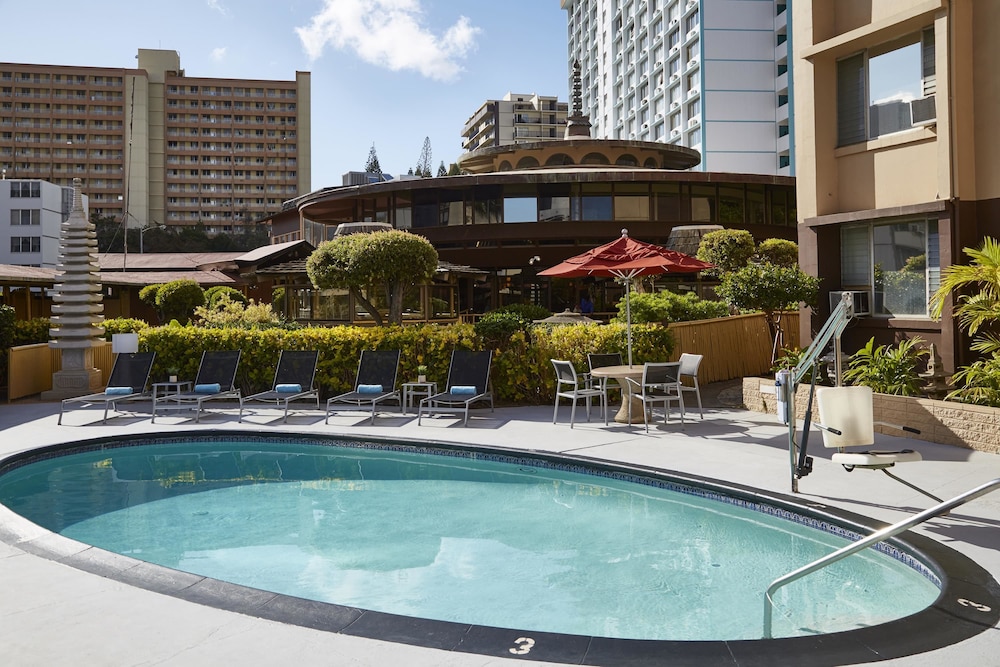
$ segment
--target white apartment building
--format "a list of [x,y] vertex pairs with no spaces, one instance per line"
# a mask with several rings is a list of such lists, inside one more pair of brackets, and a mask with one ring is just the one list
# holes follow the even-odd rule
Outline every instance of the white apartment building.
[[483,148],[559,138],[563,137],[568,113],[568,103],[560,103],[556,97],[541,96],[536,94],[517,94],[509,92],[500,100],[487,100],[466,122],[462,131],[462,143],[464,151],[469,152]]
[[[68,219],[73,203],[73,188],[60,186],[46,181],[3,178],[0,182],[0,264],[56,268],[58,261],[61,223]],[[84,210],[89,218],[88,199],[85,195],[83,201]]]
[[675,143],[699,150],[704,158],[695,170],[792,176],[795,170],[791,146],[791,80],[788,68],[790,14],[786,0],[559,0],[568,14],[570,72],[574,61],[581,63],[583,109],[590,117],[593,137]]

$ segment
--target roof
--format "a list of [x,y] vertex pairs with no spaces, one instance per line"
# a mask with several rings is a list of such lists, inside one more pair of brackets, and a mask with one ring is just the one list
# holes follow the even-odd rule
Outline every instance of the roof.
[[313,246],[306,241],[299,240],[263,246],[247,252],[235,258],[238,263],[245,264],[259,262],[266,259],[275,258],[295,249],[299,246],[304,246],[310,252],[314,250]]
[[111,285],[145,285],[165,283],[183,279],[192,280],[203,287],[219,285],[231,286],[242,283],[237,278],[221,271],[210,271],[193,270],[189,271],[102,271],[100,275],[102,284]]
[[245,253],[241,251],[230,251],[228,252],[193,253],[113,253],[99,253],[98,258],[102,271],[155,271],[159,270],[172,271],[193,270],[226,266],[236,269],[236,259]]
[[[263,275],[294,275],[299,274],[304,275],[307,273],[306,266],[307,259],[303,258],[286,262],[268,267],[259,269],[257,273]],[[460,265],[439,260],[436,273],[455,273],[473,275],[488,275],[487,271],[464,265]]]
[[7,285],[20,284],[50,284],[54,283],[56,273],[55,269],[14,265],[0,264],[0,282]]

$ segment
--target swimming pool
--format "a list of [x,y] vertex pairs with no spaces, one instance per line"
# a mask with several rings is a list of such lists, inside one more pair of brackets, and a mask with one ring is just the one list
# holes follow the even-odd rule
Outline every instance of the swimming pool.
[[[287,436],[261,438],[217,432],[193,444],[183,436],[81,443],[71,460],[47,451],[6,464],[11,471],[0,477],[0,501],[54,532],[138,559],[216,579],[328,603],[337,608],[492,629],[517,628],[511,641],[549,634],[662,643],[751,641],[759,637],[763,589],[777,576],[832,551],[865,528],[853,518],[835,517],[823,509],[796,509],[750,490],[585,460],[481,449]],[[855,634],[857,627],[892,624],[901,616],[926,616],[949,579],[923,546],[899,542],[787,587],[775,626],[776,634],[806,639],[819,633]],[[572,582],[573,572],[598,566],[605,570]]]

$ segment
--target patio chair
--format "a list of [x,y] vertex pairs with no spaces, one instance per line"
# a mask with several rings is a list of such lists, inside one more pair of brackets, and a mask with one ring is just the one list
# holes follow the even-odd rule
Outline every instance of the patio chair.
[[[700,389],[697,376],[699,367],[703,359],[703,355],[699,355],[684,353],[679,358],[680,367],[679,374],[681,381],[680,388],[682,392],[689,392],[694,393],[697,399],[700,415],[703,420],[704,415],[700,393]],[[685,385],[682,381],[686,378],[690,379],[694,385],[691,386]]]
[[[865,386],[842,386],[838,387],[820,387],[816,389],[820,423],[815,424],[822,432],[825,447],[838,449],[831,457],[832,462],[841,465],[849,472],[857,468],[880,471],[896,481],[938,502],[944,502],[940,498],[890,473],[888,469],[899,463],[917,462],[922,460],[920,453],[909,449],[893,451],[882,450],[846,451],[850,448],[874,446],[874,413],[872,388]],[[893,424],[877,422],[903,431],[918,432],[914,429]]]
[[421,400],[418,409],[418,426],[424,413],[460,413],[464,415],[463,426],[467,426],[470,406],[477,402],[488,401],[493,412],[494,408],[492,392],[490,388],[490,374],[492,358],[492,350],[478,351],[455,349],[452,354],[448,372],[446,390]]
[[[653,405],[662,403],[664,410],[664,424],[668,423],[669,403],[676,402],[679,407],[681,423],[684,423],[684,407],[683,396],[679,379],[680,362],[670,362],[666,363],[645,363],[641,382],[630,378],[625,378],[632,391],[632,398],[642,403],[645,429],[647,434],[651,409]],[[629,408],[628,413],[629,419],[627,423],[631,423],[631,411],[632,401],[628,401]]]
[[401,350],[363,350],[360,358],[354,390],[329,398],[327,402],[325,423],[329,423],[330,413],[337,407],[345,408],[349,405],[356,409],[371,408],[371,423],[374,424],[377,406],[381,403],[393,399],[400,400],[400,393],[396,388],[396,381]]
[[155,352],[139,352],[137,353],[119,353],[116,357],[108,381],[106,389],[102,392],[83,396],[63,399],[57,424],[61,424],[64,411],[72,404],[80,403],[82,407],[93,405],[104,405],[103,424],[107,422],[109,408],[117,412],[117,404],[120,402],[146,398],[150,395],[146,388],[155,356]]
[[241,350],[234,351],[205,351],[202,356],[192,391],[157,396],[154,400],[151,422],[155,422],[155,418],[159,410],[172,410],[195,409],[195,423],[199,422],[204,402],[216,400],[238,400],[242,412],[242,400],[241,391],[235,385],[236,374],[241,356]]
[[574,366],[570,361],[552,359],[556,377],[556,387],[553,417],[553,424],[557,423],[557,415],[560,398],[572,399],[570,422],[570,428],[573,428],[578,399],[586,399],[586,410],[588,423],[590,421],[591,399],[595,397],[599,399],[604,418],[605,425],[607,425],[607,393],[602,387],[588,386],[586,382],[578,376]]
[[239,420],[241,423],[244,405],[248,402],[274,403],[278,407],[284,407],[283,423],[287,423],[290,402],[312,399],[316,402],[316,410],[320,408],[318,389],[314,388],[314,382],[319,354],[317,350],[304,351],[281,350],[271,389],[245,397],[241,404]]
[[[590,373],[596,368],[623,365],[622,355],[619,353],[592,353],[588,355],[588,364]],[[605,394],[605,402],[611,402],[608,394],[609,390],[617,388],[619,391],[623,389],[618,380],[614,378],[594,378],[589,373],[584,377],[590,387],[600,387]]]

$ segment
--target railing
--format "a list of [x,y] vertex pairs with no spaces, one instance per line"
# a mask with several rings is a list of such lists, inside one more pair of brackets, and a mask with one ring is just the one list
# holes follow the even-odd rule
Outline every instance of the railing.
[[[52,373],[61,370],[61,350],[52,348],[46,343],[12,347],[8,352],[8,361],[7,396],[8,402],[21,398],[38,394],[52,389]],[[102,377],[105,381],[110,375],[113,364],[113,357],[111,343],[106,341],[104,345],[93,348],[93,362],[95,367],[102,371]]]
[[826,566],[882,541],[892,537],[931,518],[948,512],[952,509],[1000,488],[1000,478],[999,478],[932,507],[914,516],[882,529],[859,541],[838,550],[773,581],[765,592],[765,602],[763,624],[764,639],[771,639],[772,629],[773,594],[781,587],[819,570]]

